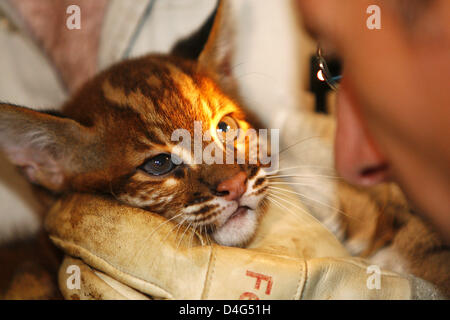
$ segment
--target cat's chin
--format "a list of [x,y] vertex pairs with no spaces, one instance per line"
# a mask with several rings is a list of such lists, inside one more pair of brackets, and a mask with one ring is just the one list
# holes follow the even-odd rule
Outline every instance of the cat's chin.
[[241,207],[234,213],[228,219],[225,223],[211,234],[213,238],[218,244],[226,246],[233,246],[240,247],[246,244],[253,236],[256,230],[258,221],[256,211],[249,208]]

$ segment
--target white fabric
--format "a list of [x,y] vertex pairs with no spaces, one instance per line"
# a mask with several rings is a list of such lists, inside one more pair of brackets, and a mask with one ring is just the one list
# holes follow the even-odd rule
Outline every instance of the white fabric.
[[[20,21],[14,18],[14,23],[0,16],[0,41],[1,45],[0,56],[0,101],[22,105],[31,106],[36,109],[54,107],[62,103],[65,98],[65,92],[49,62],[34,43],[13,26],[20,25]],[[3,155],[0,155],[0,242],[16,237],[18,233],[24,235],[37,230],[39,226],[39,221],[36,214],[40,207],[36,200],[32,195],[30,186],[25,180],[6,159]],[[0,2],[0,8],[5,12],[12,12],[7,6],[7,1]]]
[[125,58],[138,56],[154,52],[166,53],[170,50],[176,41],[188,35],[201,26],[206,19],[216,6],[216,0],[141,0],[135,1],[113,0],[109,5],[102,31],[98,65],[101,70],[116,62]]

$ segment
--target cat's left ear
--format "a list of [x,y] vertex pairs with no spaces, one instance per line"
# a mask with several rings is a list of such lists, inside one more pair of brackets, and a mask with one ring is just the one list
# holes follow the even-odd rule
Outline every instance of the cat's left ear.
[[233,75],[233,62],[235,55],[236,32],[235,31],[237,24],[236,24],[234,11],[236,11],[232,1],[228,0],[220,0],[211,32],[198,60],[200,68],[209,72],[210,76],[220,85],[222,89],[228,93],[235,92],[236,88],[235,79]]

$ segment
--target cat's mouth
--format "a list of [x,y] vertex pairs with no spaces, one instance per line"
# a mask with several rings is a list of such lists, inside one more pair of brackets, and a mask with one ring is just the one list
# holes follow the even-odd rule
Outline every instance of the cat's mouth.
[[232,213],[230,217],[225,221],[225,224],[232,220],[233,219],[238,219],[246,214],[248,210],[251,210],[251,208],[247,206],[239,206],[234,213]]
[[211,235],[216,242],[222,245],[231,246],[242,246],[252,237],[255,232],[257,225],[257,215],[256,210],[248,206],[239,206],[235,211],[230,214],[227,218],[223,220],[219,227],[215,228]]

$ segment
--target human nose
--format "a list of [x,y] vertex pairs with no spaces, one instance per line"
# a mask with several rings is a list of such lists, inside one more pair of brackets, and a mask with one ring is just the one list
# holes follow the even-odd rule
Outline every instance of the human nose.
[[344,78],[337,96],[336,106],[337,114],[337,125],[335,143],[335,161],[336,169],[343,178],[352,184],[364,186],[371,186],[389,180],[389,166],[386,159],[376,146],[375,142],[369,133],[366,126],[366,122],[361,113],[357,101],[354,97],[346,84]]

